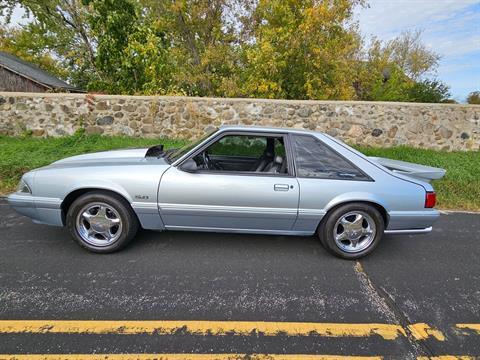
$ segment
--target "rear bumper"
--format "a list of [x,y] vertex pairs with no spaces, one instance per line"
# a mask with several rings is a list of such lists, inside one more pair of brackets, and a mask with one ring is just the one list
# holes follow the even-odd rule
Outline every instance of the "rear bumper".
[[432,209],[427,209],[419,211],[393,211],[389,212],[389,220],[387,229],[385,231],[386,234],[420,234],[432,231],[432,226],[439,217],[440,215],[439,211]]
[[20,214],[31,218],[35,223],[48,224],[48,225],[63,226],[61,211],[61,199],[48,198],[36,197],[28,194],[22,195],[24,194],[13,193],[6,198],[9,204],[14,210]]

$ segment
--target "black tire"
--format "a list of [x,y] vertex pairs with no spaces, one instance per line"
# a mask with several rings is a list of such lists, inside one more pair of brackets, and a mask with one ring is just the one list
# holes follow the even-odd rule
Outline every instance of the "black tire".
[[[74,201],[69,208],[66,217],[66,226],[75,241],[82,247],[92,252],[101,253],[111,253],[119,250],[125,247],[135,236],[139,227],[139,223],[136,215],[131,208],[129,203],[119,195],[100,191],[91,191],[81,196]],[[79,222],[80,212],[84,213],[84,209],[89,207],[91,204],[93,209],[96,204],[104,204],[108,212],[112,213],[112,210],[116,212],[113,217],[120,220],[121,225],[116,229],[121,233],[115,233],[115,239],[110,244],[105,241],[106,245],[101,245],[93,244],[82,237],[79,231],[83,225],[77,225],[77,219]]]
[[[384,219],[378,210],[373,206],[363,203],[348,203],[335,208],[327,213],[317,230],[317,234],[321,243],[329,252],[338,257],[352,260],[361,258],[371,253],[376,248],[383,237],[385,226]],[[361,215],[365,215],[362,227],[368,229],[369,223],[373,221],[375,227],[374,234],[370,237],[364,236],[359,239],[363,239],[365,248],[358,251],[354,250],[346,251],[337,244],[334,234],[340,229],[341,232],[342,227],[337,224],[343,217],[349,214],[355,214],[356,212]],[[351,247],[351,241],[347,239],[343,242],[345,247]],[[350,219],[356,215],[351,215],[346,218]]]

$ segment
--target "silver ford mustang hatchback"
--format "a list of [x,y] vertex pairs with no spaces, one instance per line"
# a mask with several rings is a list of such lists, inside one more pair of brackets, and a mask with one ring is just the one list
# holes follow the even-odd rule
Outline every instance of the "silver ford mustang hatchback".
[[443,177],[445,170],[404,162],[366,156],[328,135],[304,130],[234,126],[221,128],[201,139],[180,149],[164,150],[162,145],[144,149],[127,149],[74,156],[26,173],[22,178],[16,192],[7,198],[16,211],[32,218],[34,222],[67,227],[76,242],[90,251],[108,253],[121,249],[134,238],[139,227],[156,230],[177,230],[317,236],[324,247],[334,255],[348,259],[357,259],[372,252],[385,234],[427,233],[440,214],[435,209],[435,193],[428,181]]

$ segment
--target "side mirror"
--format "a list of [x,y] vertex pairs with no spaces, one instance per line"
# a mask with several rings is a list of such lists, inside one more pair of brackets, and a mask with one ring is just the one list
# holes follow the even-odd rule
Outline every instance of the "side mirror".
[[193,159],[190,159],[181,165],[181,170],[188,172],[196,172],[198,169],[198,167],[196,163]]

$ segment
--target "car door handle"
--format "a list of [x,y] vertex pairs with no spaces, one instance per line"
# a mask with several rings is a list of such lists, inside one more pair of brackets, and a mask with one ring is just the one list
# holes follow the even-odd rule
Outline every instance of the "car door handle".
[[274,190],[277,191],[288,191],[290,186],[287,184],[275,184],[274,186]]

